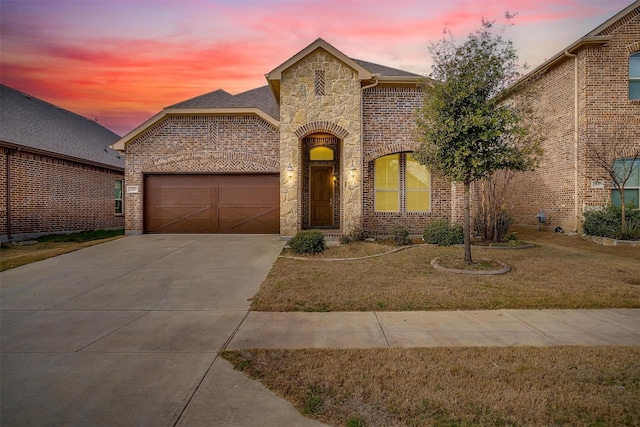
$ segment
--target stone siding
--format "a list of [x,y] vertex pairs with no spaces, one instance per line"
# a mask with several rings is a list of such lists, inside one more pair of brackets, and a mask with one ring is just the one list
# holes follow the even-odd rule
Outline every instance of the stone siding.
[[[352,160],[356,166],[362,164],[360,109],[361,94],[359,77],[353,69],[322,49],[318,49],[282,72],[280,108],[280,154],[281,192],[280,210],[281,214],[281,235],[293,235],[303,227],[303,197],[302,193],[304,174],[300,172],[308,166],[303,163],[301,138],[316,133],[327,133],[340,138],[340,155],[341,163],[339,172],[340,190],[340,225],[345,232],[361,227],[362,205],[361,167],[352,178],[348,170]],[[320,95],[316,92],[316,71],[323,71],[323,87]],[[289,179],[285,170],[289,164],[295,168],[294,178]]]
[[167,117],[127,144],[125,155],[126,167],[125,186],[138,186],[139,193],[125,193],[126,232],[131,235],[143,232],[143,204],[144,198],[143,177],[145,173],[279,173],[278,129],[256,115],[187,115]]
[[11,151],[0,147],[0,235],[2,240],[8,240],[7,215],[7,173],[6,168],[8,155],[10,160],[11,222],[11,233],[14,238],[25,238],[48,234],[109,228],[120,228],[124,226],[124,216],[115,214],[114,183],[116,179],[124,179],[123,172],[25,151]]

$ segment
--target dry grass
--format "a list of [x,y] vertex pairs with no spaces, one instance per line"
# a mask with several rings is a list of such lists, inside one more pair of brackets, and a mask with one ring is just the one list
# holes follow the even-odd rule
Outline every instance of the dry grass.
[[444,348],[412,349],[326,350],[253,350],[226,352],[222,355],[240,369],[293,403],[303,413],[333,426],[390,426],[545,425],[597,426],[640,425],[640,347],[512,347],[508,348]]
[[399,248],[390,244],[374,242],[355,242],[347,245],[331,246],[321,253],[313,254],[296,254],[293,250],[287,249],[283,250],[282,256],[287,257],[292,257],[303,258],[311,260],[322,260],[366,257],[376,255],[388,252]]
[[[82,241],[63,241],[45,240],[49,237],[42,238],[44,241],[28,245],[21,245],[4,244],[0,250],[0,271],[4,271],[13,268],[78,250],[84,248],[103,243],[122,237],[121,235],[99,239]],[[63,240],[63,237],[53,236],[50,238],[57,239]],[[81,233],[86,235],[91,233]],[[87,238],[92,238],[88,235]]]
[[536,248],[513,250],[474,248],[473,253],[477,259],[496,259],[512,265],[512,272],[501,276],[466,276],[437,271],[430,266],[431,259],[447,254],[460,254],[462,248],[446,248],[426,245],[371,259],[345,262],[327,262],[278,259],[252,302],[252,310],[263,311],[349,311],[458,310],[516,308],[639,308],[640,302],[640,247],[604,247],[583,240],[578,236],[568,236],[523,229],[518,231],[520,238],[538,243]]

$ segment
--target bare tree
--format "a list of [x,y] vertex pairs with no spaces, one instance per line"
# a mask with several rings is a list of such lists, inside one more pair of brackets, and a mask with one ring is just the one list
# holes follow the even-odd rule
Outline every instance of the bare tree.
[[506,199],[508,194],[511,189],[511,182],[516,172],[508,169],[501,169],[494,172],[491,176],[484,178],[479,181],[480,201],[473,223],[474,232],[484,241],[495,242],[500,242],[505,236],[512,221],[512,219],[506,207]]
[[615,130],[609,130],[596,127],[592,130],[586,132],[581,139],[584,149],[586,159],[599,166],[611,180],[613,186],[619,194],[621,205],[621,231],[624,235],[627,231],[625,212],[625,197],[624,192],[626,184],[640,166],[640,144],[637,139],[637,131],[629,125],[618,125]]

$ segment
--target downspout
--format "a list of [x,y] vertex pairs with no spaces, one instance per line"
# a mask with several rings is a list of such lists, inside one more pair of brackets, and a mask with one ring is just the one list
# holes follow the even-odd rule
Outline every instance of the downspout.
[[578,76],[578,60],[576,54],[572,54],[567,51],[563,52],[567,57],[574,58],[574,231],[577,232],[579,227],[579,193],[578,195],[579,185],[578,181],[579,177],[578,168],[578,160],[579,124],[579,106],[578,97],[579,93]]

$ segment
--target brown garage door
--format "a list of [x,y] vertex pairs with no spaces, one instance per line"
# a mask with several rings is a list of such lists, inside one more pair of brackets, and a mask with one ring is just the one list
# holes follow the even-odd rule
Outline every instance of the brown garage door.
[[144,228],[146,233],[214,233],[237,234],[279,234],[279,175],[146,175],[144,184]]

